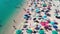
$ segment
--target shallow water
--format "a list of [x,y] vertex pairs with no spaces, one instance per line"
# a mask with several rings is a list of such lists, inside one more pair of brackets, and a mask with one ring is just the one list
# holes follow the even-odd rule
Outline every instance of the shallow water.
[[[0,0],[0,25],[2,26],[0,27],[0,31],[3,30],[4,28],[1,28],[4,27],[8,23],[6,22],[12,14],[18,11],[13,11],[16,10],[16,6],[21,5],[20,8],[21,8],[21,6],[23,5],[24,0]],[[0,32],[1,33],[1,32]]]

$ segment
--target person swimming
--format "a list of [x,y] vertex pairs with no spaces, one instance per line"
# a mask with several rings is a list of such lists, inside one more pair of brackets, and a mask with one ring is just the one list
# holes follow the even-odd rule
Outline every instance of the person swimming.
[[0,26],[1,27],[2,27],[1,23]]

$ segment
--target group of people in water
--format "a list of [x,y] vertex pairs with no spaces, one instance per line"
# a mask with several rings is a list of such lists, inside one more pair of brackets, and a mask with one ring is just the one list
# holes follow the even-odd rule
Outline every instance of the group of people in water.
[[[55,4],[54,5],[52,0],[29,0],[29,2],[27,3],[28,7],[23,10],[26,12],[23,17],[24,18],[25,22],[24,22],[23,28],[20,30],[17,31],[18,34],[22,33],[21,34],[26,34],[24,33],[26,30],[27,34],[32,34],[32,33],[36,34],[37,32],[38,34],[47,34],[46,32],[52,31],[52,34],[58,34],[58,26],[57,25],[58,25],[58,22],[56,22],[56,20],[50,20],[50,18],[47,17],[51,17],[51,14],[49,12],[51,12],[51,10],[53,9],[52,6],[55,6]],[[57,19],[60,19],[60,16],[59,16],[60,15],[60,10],[56,8],[54,12],[55,12],[54,15]],[[59,7],[59,6],[56,6]],[[21,32],[19,33],[19,32]],[[52,19],[52,18],[51,18]],[[24,31],[24,32],[23,32]]]

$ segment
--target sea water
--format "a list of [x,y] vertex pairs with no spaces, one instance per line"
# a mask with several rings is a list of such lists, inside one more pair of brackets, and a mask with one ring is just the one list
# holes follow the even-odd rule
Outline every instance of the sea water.
[[21,5],[20,7],[24,4],[22,3],[26,0],[0,0],[0,34],[2,34],[1,31],[5,29],[3,28],[7,23],[7,21],[12,14],[16,12],[18,12],[13,10],[16,10],[16,6]]

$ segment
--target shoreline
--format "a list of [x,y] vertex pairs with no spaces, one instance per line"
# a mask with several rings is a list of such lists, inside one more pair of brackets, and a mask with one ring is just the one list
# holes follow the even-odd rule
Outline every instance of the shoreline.
[[[23,8],[28,8],[27,3],[26,4],[25,2],[21,8],[17,7],[17,10],[15,10],[19,12],[15,13],[9,18],[8,23],[5,28],[7,27],[6,31],[4,29],[4,34],[11,34],[15,34],[16,30],[21,29],[24,24],[24,20],[23,15],[26,13]],[[53,21],[55,19],[53,15],[52,15],[50,19],[52,20],[50,21]],[[50,10],[53,11],[55,10]],[[52,13],[54,12],[49,12]],[[52,17],[53,19],[51,19]],[[26,2],[27,2],[27,1],[26,0]],[[57,20],[57,19],[56,18],[56,20]],[[7,26],[7,25],[8,25],[9,26]],[[14,27],[13,28],[13,26],[14,26]],[[14,29],[15,28],[17,29]],[[8,33],[7,32],[8,30]]]
[[[2,30],[3,32],[1,32],[1,34],[3,33],[3,34],[13,34],[14,31],[16,31],[14,30],[13,25],[15,25],[17,27],[19,23],[17,23],[15,24],[13,21],[13,20],[16,20],[17,19],[18,22],[18,17],[20,14],[23,14],[25,12],[23,10],[24,7],[26,7],[24,6],[25,5],[25,3],[23,5],[20,6],[20,5],[16,9],[15,11],[19,11],[17,13],[12,14],[12,16],[10,16],[10,18],[8,19],[7,24],[5,27],[3,27],[4,28],[4,30]],[[21,7],[20,9],[19,7]],[[26,2],[26,1],[25,1]],[[24,7],[23,7],[24,6]],[[16,24],[17,24],[17,25]],[[7,28],[7,29],[6,29]],[[4,32],[4,33],[3,32]],[[7,33],[8,32],[8,33]]]

